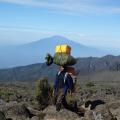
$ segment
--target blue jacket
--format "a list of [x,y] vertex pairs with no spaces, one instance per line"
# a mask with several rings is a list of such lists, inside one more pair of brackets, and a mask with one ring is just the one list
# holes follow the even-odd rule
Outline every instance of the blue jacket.
[[[64,91],[64,94],[65,96],[68,90],[72,90],[74,87],[73,80],[72,78],[68,73],[65,78],[65,76],[66,72],[65,71],[61,71],[59,75],[57,72],[56,78],[54,84],[54,90],[56,94],[61,87]],[[61,84],[61,85],[60,86],[60,84]]]

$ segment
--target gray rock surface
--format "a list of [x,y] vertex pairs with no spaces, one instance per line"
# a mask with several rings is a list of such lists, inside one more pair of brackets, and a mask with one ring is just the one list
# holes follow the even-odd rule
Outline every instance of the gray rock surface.
[[6,112],[4,117],[4,115],[3,112],[0,112],[0,120],[7,120],[4,118],[11,118],[11,120],[120,120],[120,101],[114,101],[105,104],[96,106],[96,108],[92,110],[86,109],[83,107],[81,107],[81,110],[84,110],[85,113],[83,117],[75,113],[63,108],[58,112],[56,110],[55,106],[49,106],[42,111],[39,111],[34,109],[30,107],[28,107],[24,104],[14,102],[6,103],[7,113]]

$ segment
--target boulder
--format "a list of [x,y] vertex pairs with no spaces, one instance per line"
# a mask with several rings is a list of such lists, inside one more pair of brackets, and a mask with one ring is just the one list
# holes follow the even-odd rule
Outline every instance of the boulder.
[[5,114],[4,113],[0,111],[0,120],[6,120]]
[[6,118],[12,118],[13,120],[17,120],[15,119],[19,120],[23,120],[24,118],[24,120],[28,118],[32,118],[32,116],[33,116],[24,104],[18,104],[20,103],[12,105],[8,108]]
[[50,106],[48,107],[42,112],[46,114],[46,117],[45,115],[44,120],[49,120],[47,119],[52,120],[82,120],[82,118],[80,118],[77,114],[66,109],[62,109],[58,112],[57,112],[55,107],[54,106]]

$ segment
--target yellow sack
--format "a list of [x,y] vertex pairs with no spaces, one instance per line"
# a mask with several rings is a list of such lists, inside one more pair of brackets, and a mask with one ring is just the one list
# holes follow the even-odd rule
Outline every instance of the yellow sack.
[[66,44],[67,45],[57,45],[55,51],[55,53],[62,53],[71,54],[71,47],[70,46]]

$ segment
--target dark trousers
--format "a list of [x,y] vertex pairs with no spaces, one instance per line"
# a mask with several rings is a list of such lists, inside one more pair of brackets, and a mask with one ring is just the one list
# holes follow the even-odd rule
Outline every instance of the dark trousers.
[[76,103],[73,105],[68,105],[67,101],[66,100],[66,93],[65,95],[63,89],[59,89],[57,93],[55,95],[55,102],[54,102],[56,106],[59,105],[61,105],[65,108],[70,110],[74,112],[76,112],[77,108],[77,103]]
[[60,103],[63,104],[67,103],[66,100],[66,95],[64,94],[64,90],[63,89],[59,89],[54,95],[54,104]]

